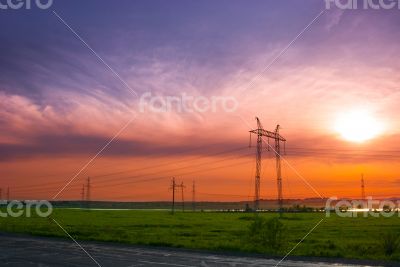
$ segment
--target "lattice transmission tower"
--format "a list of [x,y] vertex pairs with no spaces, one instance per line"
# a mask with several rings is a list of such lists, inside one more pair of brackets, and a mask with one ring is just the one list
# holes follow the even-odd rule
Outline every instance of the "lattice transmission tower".
[[182,208],[182,211],[184,211],[184,189],[185,187],[183,182],[180,183],[182,184],[177,184],[175,178],[176,177],[173,177],[170,189],[172,189],[172,206],[171,213],[174,214],[175,210],[175,193],[177,188],[181,188]]
[[365,187],[364,174],[362,174],[361,177],[361,194],[362,200],[365,200],[366,198],[365,191]]
[[[276,156],[277,188],[278,186],[278,204],[280,214],[283,210],[283,195],[282,188],[281,165],[281,144],[283,143],[285,151],[285,145],[286,139],[279,134],[280,127],[281,126],[277,125],[275,131],[268,131],[264,129],[258,117],[256,117],[257,125],[257,129],[251,130],[250,133],[250,148],[251,146],[251,135],[254,134],[257,136],[256,161],[255,186],[255,194],[254,209],[255,211],[259,210],[260,194],[261,167],[262,159],[262,153],[263,147],[262,143],[263,141],[263,137],[267,138],[267,150],[273,149]],[[269,142],[270,138],[271,139],[276,142],[273,148]]]

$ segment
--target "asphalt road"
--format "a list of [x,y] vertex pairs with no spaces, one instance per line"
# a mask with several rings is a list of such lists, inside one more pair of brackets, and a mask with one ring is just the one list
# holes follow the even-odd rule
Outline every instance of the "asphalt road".
[[[166,249],[148,248],[124,245],[117,245],[92,242],[78,242],[93,258],[92,259],[75,243],[71,240],[63,240],[47,238],[41,238],[4,234],[0,234],[0,266],[19,266],[23,267],[36,266],[46,267],[47,266],[100,266],[124,267],[133,266],[168,266],[177,267],[200,266],[229,266],[233,267],[246,266],[276,266],[279,260],[236,256],[198,252],[175,249]],[[350,265],[327,263],[296,261],[288,260],[279,264],[279,266],[298,267],[357,266],[355,265]]]

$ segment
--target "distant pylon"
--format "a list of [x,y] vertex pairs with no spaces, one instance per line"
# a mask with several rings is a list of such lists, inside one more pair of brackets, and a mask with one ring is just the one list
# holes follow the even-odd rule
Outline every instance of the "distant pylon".
[[365,200],[366,199],[365,192],[365,187],[364,174],[362,174],[361,177],[361,190],[362,200]]
[[181,184],[178,185],[175,180],[175,177],[173,177],[171,187],[170,187],[172,190],[172,209],[171,213],[174,214],[175,208],[175,194],[176,188],[181,188],[182,208],[182,211],[184,211],[184,189],[185,187],[182,181]]
[[173,176],[171,185],[172,193],[172,206],[171,213],[174,214],[175,208],[175,191],[176,187],[175,176],[174,178]]
[[87,179],[86,194],[86,200],[89,201],[91,200],[91,181],[89,176]]
[[268,144],[267,149],[271,147],[269,144],[269,139],[275,140],[275,146],[274,150],[276,157],[277,184],[278,188],[278,200],[279,212],[282,213],[283,209],[283,197],[282,188],[281,165],[281,141],[285,146],[286,139],[282,137],[279,133],[280,126],[278,124],[274,132],[265,130],[262,125],[258,117],[256,117],[257,125],[257,129],[251,130],[250,133],[250,147],[251,145],[251,134],[256,134],[257,136],[256,164],[255,185],[255,196],[254,207],[255,211],[259,210],[260,190],[260,182],[262,155],[262,138],[266,136]]
[[192,210],[195,211],[196,209],[196,194],[195,181],[193,181],[192,188]]

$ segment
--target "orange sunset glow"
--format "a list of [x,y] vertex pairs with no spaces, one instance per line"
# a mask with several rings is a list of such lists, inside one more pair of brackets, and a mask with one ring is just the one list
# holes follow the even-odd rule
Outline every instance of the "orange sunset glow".
[[[197,201],[254,201],[256,157],[256,137],[252,136],[249,148],[249,131],[257,128],[255,117],[259,118],[265,130],[274,131],[277,124],[281,126],[279,133],[287,140],[281,159],[283,199],[326,198],[333,196],[359,198],[361,173],[365,175],[365,194],[378,198],[399,197],[400,143],[400,91],[398,14],[389,10],[385,15],[375,10],[351,10],[329,9],[316,18],[325,4],[317,1],[309,5],[275,3],[277,9],[286,8],[286,16],[279,16],[272,7],[238,6],[183,6],[182,10],[137,4],[128,9],[91,7],[94,11],[83,13],[77,12],[64,1],[56,4],[64,21],[75,30],[75,35],[57,16],[8,12],[0,17],[0,21],[12,21],[14,26],[1,32],[0,89],[0,187],[4,195],[8,188],[11,199],[79,200],[90,176],[92,200],[119,201],[169,201],[171,197],[170,184],[173,176],[184,183],[189,196],[192,182],[196,181]],[[264,139],[261,168],[261,199],[275,199],[277,195],[276,156]]]

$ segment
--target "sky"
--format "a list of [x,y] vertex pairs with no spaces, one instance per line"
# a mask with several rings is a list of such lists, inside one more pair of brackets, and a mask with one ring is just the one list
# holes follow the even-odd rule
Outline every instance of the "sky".
[[[367,195],[378,197],[398,196],[399,176],[400,136],[398,115],[400,111],[399,10],[327,9],[324,1],[314,0],[254,1],[150,1],[55,0],[50,9],[0,10],[0,50],[0,186],[4,194],[9,187],[11,198],[26,199],[80,199],[83,186],[91,176],[91,198],[98,200],[169,200],[171,176],[185,183],[187,196],[191,196],[192,182],[196,182],[196,200],[252,200],[254,193],[255,156],[255,137],[249,149],[249,130],[257,127],[255,116],[259,117],[265,129],[273,131],[278,123],[281,127],[280,132],[287,140],[282,162],[282,172],[285,198],[329,197],[361,197],[360,178],[364,172]],[[183,112],[174,106],[163,112],[157,112],[144,104],[146,94],[163,99],[185,95],[209,100],[223,97],[234,100],[235,110],[224,109],[220,103],[205,111]],[[374,123],[364,130],[378,133],[365,142],[352,142],[343,138],[337,130],[337,121],[359,111],[367,112]],[[275,153],[263,149],[261,192],[262,198],[276,198]],[[357,125],[358,117],[349,123]]]

